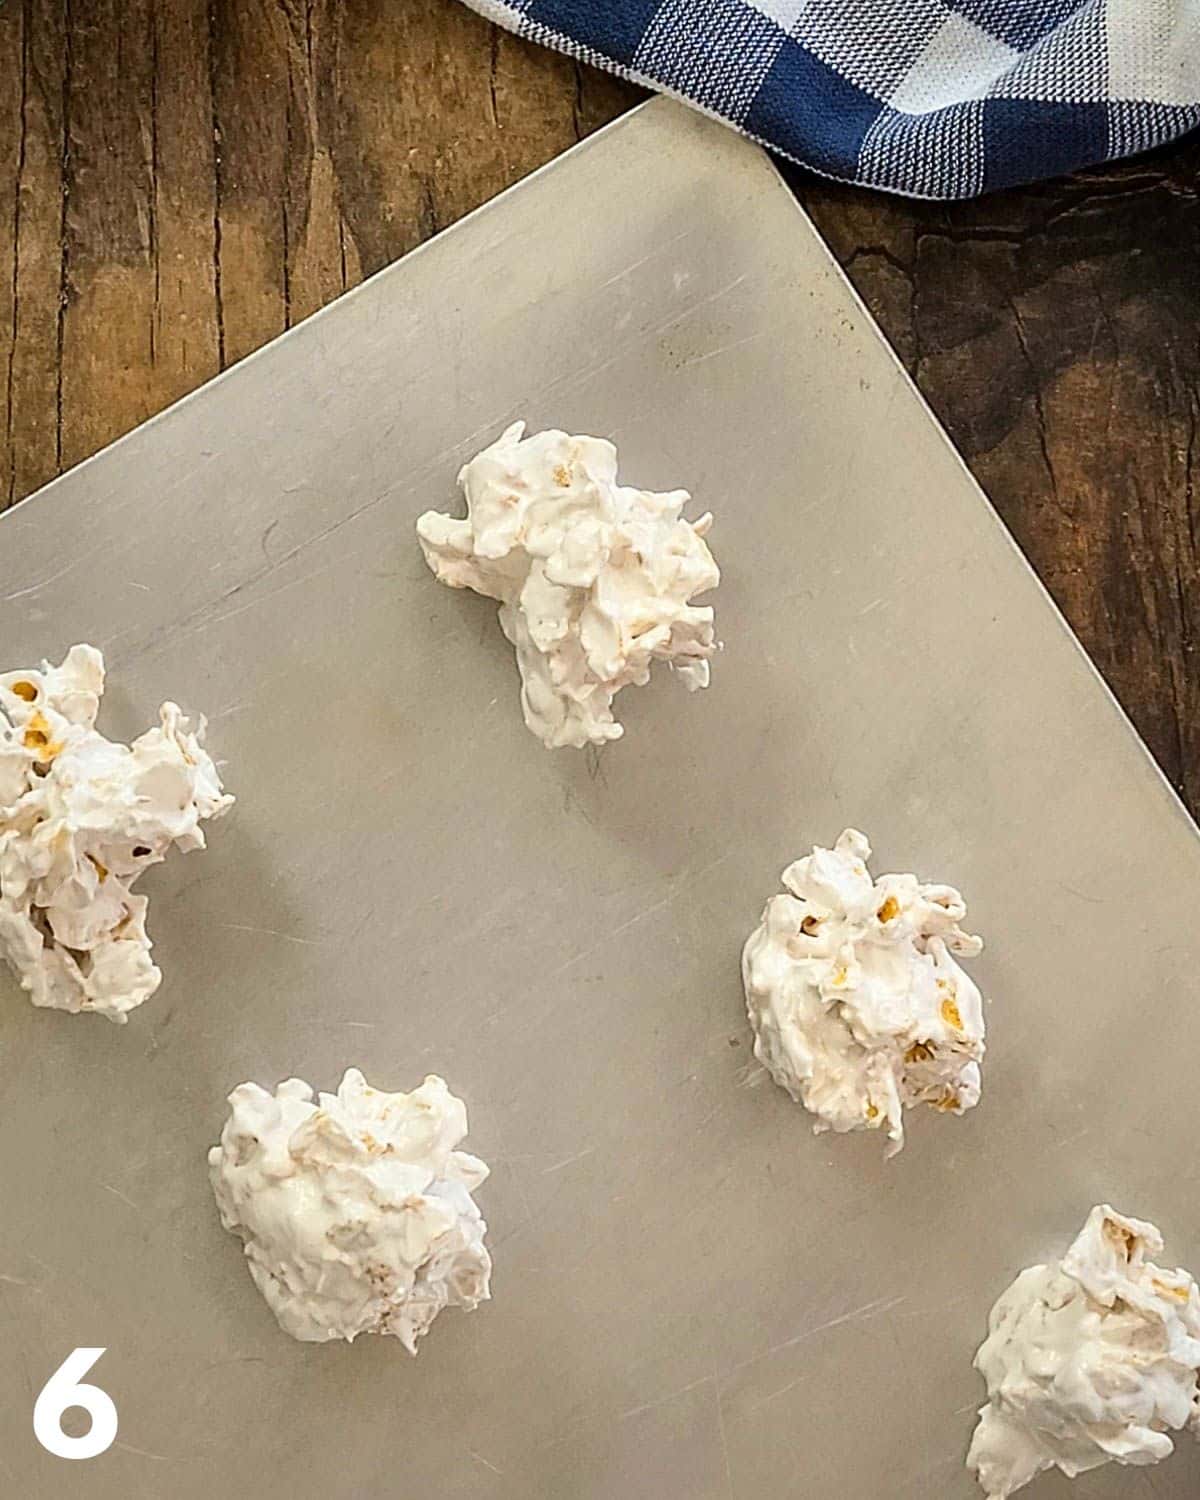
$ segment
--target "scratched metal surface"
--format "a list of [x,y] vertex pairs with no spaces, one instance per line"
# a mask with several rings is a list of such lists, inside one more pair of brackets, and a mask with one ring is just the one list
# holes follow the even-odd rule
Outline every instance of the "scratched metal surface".
[[[1060,1248],[1099,1198],[1159,1220],[1174,1257],[1200,1268],[1199,1095],[1195,1086],[1196,833],[764,157],[718,128],[660,102],[621,123],[0,520],[0,637],[7,666],[90,639],[108,654],[107,729],[136,732],[167,694],[211,715],[211,742],[240,801],[204,854],[178,859],[146,880],[164,987],[125,1027],[35,1011],[3,983],[0,1197],[0,1474],[22,1498],[232,1495],[252,1474],[257,1495],[729,1500],[772,1495],[966,1499],[975,1492],[961,1466],[980,1389],[970,1363],[992,1300],[1020,1267]],[[614,436],[631,480],[689,488],[715,514],[722,655],[709,693],[689,697],[667,679],[620,699],[628,736],[599,755],[544,752],[520,724],[513,662],[487,602],[435,586],[412,538],[420,510],[453,504],[457,464],[515,416]],[[495,1167],[479,1197],[491,1226],[495,1301],[473,1316],[445,1313],[415,1362],[391,1341],[301,1347],[278,1332],[212,1207],[203,1164],[233,1084],[298,1074],[327,1087],[352,1063],[390,1089],[438,1069],[470,1103],[471,1146]],[[960,883],[990,947],[973,970],[993,1000],[984,1103],[969,1119],[915,1118],[905,1153],[884,1166],[878,1137],[812,1139],[801,1112],[752,1070],[738,975],[738,950],[786,861],[853,822],[871,833],[879,865]],[[29,1421],[36,1390],[72,1346],[108,1345],[95,1376],[119,1404],[119,1447],[74,1465],[37,1450]],[[1152,1476],[1115,1472],[1078,1482],[1075,1497],[1194,1495],[1200,1457],[1190,1446]]]

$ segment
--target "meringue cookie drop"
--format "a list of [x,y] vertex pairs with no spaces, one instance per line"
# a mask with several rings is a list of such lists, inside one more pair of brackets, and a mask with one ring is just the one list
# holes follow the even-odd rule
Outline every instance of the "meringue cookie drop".
[[187,851],[205,847],[201,821],[221,816],[231,805],[210,756],[202,749],[203,719],[194,732],[174,702],[162,705],[159,724],[128,746],[108,741],[94,727],[105,682],[102,654],[89,645],[75,645],[60,666],[0,673],[0,952],[35,1005],[73,1012],[92,1011],[120,1024],[158,988],[162,974],[150,959],[151,944],[145,929],[147,900],[130,890],[143,870],[162,861],[172,847]]
[[607,440],[549,430],[524,439],[525,423],[517,421],[459,472],[469,514],[461,520],[430,510],[419,518],[416,529],[427,563],[441,582],[497,599],[502,630],[516,649],[525,724],[549,748],[603,743],[624,733],[611,712],[614,695],[629,684],[645,685],[654,659],[666,661],[692,691],[709,685],[709,659],[716,650],[712,608],[690,605],[691,597],[718,586],[720,573],[704,539],[713,521],[709,513],[690,523],[680,515],[690,496],[682,490],[661,495],[617,484],[617,449]]
[[853,829],[844,831],[832,850],[818,847],[782,872],[787,892],[769,898],[760,924],[744,946],[742,966],[748,1013],[755,1035],[754,1053],[778,1084],[816,1116],[815,1132],[886,1128],[891,1156],[903,1146],[903,1108],[922,1102],[958,1115],[978,1103],[985,1032],[980,992],[950,955],[975,956],[983,943],[958,927],[967,910],[960,894],[948,885],[921,885],[911,873],[871,878],[866,865],[872,851],[865,837]]
[[1163,1238],[1153,1224],[1126,1217],[1106,1205],[1095,1207],[1062,1261],[1025,1269],[991,1309],[988,1335],[974,1361],[986,1381],[989,1400],[980,1413],[967,1461],[990,1500],[1002,1500],[1054,1465],[1070,1478],[1111,1461],[1142,1466],[1158,1462],[1174,1450],[1167,1430],[1200,1429],[1200,1292],[1191,1276],[1182,1270],[1164,1271],[1146,1258],[1163,1252]]
[[252,1278],[285,1332],[302,1341],[353,1340],[363,1332],[395,1335],[413,1355],[438,1313],[448,1305],[472,1310],[489,1296],[490,1257],[483,1243],[487,1227],[470,1193],[489,1176],[485,1163],[455,1148],[467,1133],[466,1107],[437,1076],[428,1076],[412,1094],[380,1092],[368,1086],[361,1071],[348,1069],[336,1094],[319,1094],[297,1078],[281,1083],[272,1095],[254,1083],[244,1083],[229,1094],[231,1112],[218,1145],[209,1152],[209,1174],[224,1228],[241,1237]]

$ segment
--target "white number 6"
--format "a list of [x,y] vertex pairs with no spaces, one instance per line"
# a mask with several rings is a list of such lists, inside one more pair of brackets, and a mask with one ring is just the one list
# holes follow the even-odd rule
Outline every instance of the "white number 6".
[[[33,1415],[34,1432],[40,1444],[53,1455],[72,1460],[90,1459],[106,1451],[116,1438],[118,1427],[117,1409],[108,1394],[95,1385],[79,1382],[105,1352],[105,1348],[81,1348],[75,1349],[50,1377],[37,1398]],[[91,1419],[90,1429],[84,1436],[72,1437],[63,1432],[61,1422],[62,1414],[71,1407],[79,1407],[87,1411]]]

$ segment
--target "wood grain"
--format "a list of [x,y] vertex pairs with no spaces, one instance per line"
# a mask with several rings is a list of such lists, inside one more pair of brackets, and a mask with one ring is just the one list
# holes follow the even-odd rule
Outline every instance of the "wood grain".
[[[12,503],[391,261],[628,107],[637,91],[497,30],[449,0],[0,0],[0,378],[4,383],[0,508]],[[790,179],[913,375],[1186,801],[1200,809],[1200,615],[1196,513],[1200,465],[1200,145],[1193,141],[1135,162],[961,206],[920,205],[844,189],[793,172]]]

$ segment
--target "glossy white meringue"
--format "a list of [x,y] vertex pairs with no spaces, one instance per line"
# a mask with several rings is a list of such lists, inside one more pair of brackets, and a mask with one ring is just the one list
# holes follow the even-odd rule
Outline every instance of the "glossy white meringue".
[[743,952],[743,977],[756,1054],[775,1080],[816,1117],[816,1132],[886,1128],[890,1155],[903,1147],[903,1109],[920,1102],[958,1115],[978,1103],[985,1030],[980,992],[951,955],[977,955],[982,942],[959,929],[966,910],[960,894],[950,886],[925,885],[909,874],[872,878],[866,866],[871,852],[866,837],[852,829],[844,831],[833,849],[817,848],[782,872],[787,893],[771,897]]
[[550,430],[523,438],[525,424],[518,421],[464,467],[459,476],[469,511],[464,520],[428,510],[416,523],[426,561],[440,581],[499,600],[501,626],[516,650],[525,723],[549,747],[577,747],[617,739],[624,731],[611,712],[614,696],[626,685],[647,683],[654,660],[667,662],[691,690],[709,685],[709,659],[716,649],[712,608],[691,605],[690,598],[718,586],[720,574],[705,541],[712,515],[688,523],[680,513],[690,497],[684,490],[661,495],[617,484],[617,451],[607,440]]
[[995,1304],[989,1317],[989,1333],[974,1359],[987,1384],[989,1401],[981,1410],[967,1461],[990,1500],[1004,1500],[1050,1466],[1072,1477],[1111,1461],[1142,1466],[1156,1463],[1174,1451],[1169,1430],[1200,1429],[1200,1291],[1188,1272],[1162,1270],[1147,1257],[1162,1253],[1164,1243],[1155,1225],[1097,1206],[1062,1260],[1025,1269]]
[[195,850],[206,845],[200,822],[222,815],[232,804],[202,743],[203,720],[194,732],[175,703],[163,704],[158,725],[127,746],[109,741],[94,728],[104,683],[103,658],[92,646],[75,645],[61,664],[0,674],[0,950],[35,1005],[104,1015],[119,1023],[158,988],[161,978],[145,928],[147,900],[131,890],[143,870],[163,860],[170,849]]
[[456,1148],[467,1132],[466,1108],[439,1077],[429,1076],[412,1094],[380,1092],[368,1086],[360,1070],[347,1069],[336,1094],[319,1094],[297,1078],[279,1084],[273,1095],[254,1083],[244,1083],[229,1095],[231,1111],[219,1144],[209,1152],[209,1174],[224,1227],[241,1237],[250,1273],[284,1331],[301,1341],[349,1340],[368,1332],[395,1335],[412,1354],[442,1307],[457,1306],[470,1311],[489,1296],[490,1257],[484,1245],[486,1226],[470,1194],[489,1174],[484,1162]]

